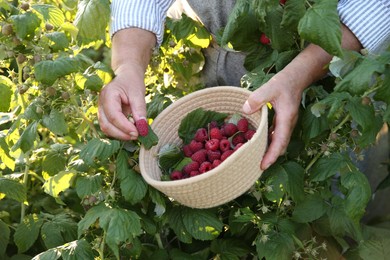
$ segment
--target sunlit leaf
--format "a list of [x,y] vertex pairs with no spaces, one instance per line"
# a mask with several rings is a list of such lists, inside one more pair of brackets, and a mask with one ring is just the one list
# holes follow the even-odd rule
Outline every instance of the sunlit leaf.
[[118,140],[114,140],[104,139],[95,138],[90,140],[89,141],[82,149],[80,153],[80,158],[83,159],[86,164],[91,165],[92,165],[95,159],[98,159],[103,161],[109,159],[114,153],[118,151],[120,147],[120,143]]
[[38,17],[37,15],[32,12],[27,12],[17,15],[12,15],[11,18],[14,24],[15,32],[16,30],[16,35],[21,39],[31,39],[33,38],[35,34],[35,30],[40,26],[41,21]]
[[12,94],[12,87],[13,83],[6,77],[2,75],[0,75],[0,95],[1,99],[0,106],[0,112],[8,112],[10,109],[10,105]]
[[14,236],[14,241],[18,248],[18,253],[22,253],[26,251],[34,244],[38,237],[40,232],[40,229],[43,223],[43,219],[38,217],[37,215],[33,214],[34,215],[29,215],[24,218],[22,223],[20,223],[16,229]]
[[49,23],[57,27],[60,27],[65,21],[65,17],[62,11],[57,7],[53,5],[43,4],[35,4],[31,6],[34,9],[42,15],[45,22]]
[[60,193],[68,189],[73,183],[74,178],[76,177],[77,173],[72,171],[62,171],[60,172],[54,176],[47,179],[43,186],[43,190],[48,194],[57,199],[58,199]]
[[17,201],[22,203],[22,202],[26,201],[27,198],[26,189],[23,185],[16,180],[11,179],[3,177],[0,177],[0,194],[2,193],[6,195],[8,198],[13,199]]

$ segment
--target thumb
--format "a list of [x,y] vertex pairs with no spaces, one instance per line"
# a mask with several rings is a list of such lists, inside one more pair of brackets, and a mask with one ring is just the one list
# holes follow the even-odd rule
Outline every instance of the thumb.
[[246,101],[245,102],[242,108],[244,113],[249,114],[251,114],[257,111],[265,104],[270,101],[269,92],[267,95],[267,92],[259,89],[257,89],[257,90],[250,94],[250,95]]

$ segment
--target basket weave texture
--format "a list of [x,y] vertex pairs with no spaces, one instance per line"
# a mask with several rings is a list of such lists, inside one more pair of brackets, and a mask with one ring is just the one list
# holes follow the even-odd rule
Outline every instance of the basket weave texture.
[[155,118],[151,127],[158,137],[160,142],[148,151],[142,146],[140,152],[140,168],[142,176],[146,182],[172,199],[183,205],[194,208],[209,208],[221,205],[230,201],[247,192],[261,175],[260,163],[264,154],[267,144],[267,107],[263,106],[261,110],[251,115],[245,115],[251,126],[257,129],[256,134],[246,143],[217,167],[205,173],[190,178],[172,181],[161,181],[162,173],[158,165],[158,159],[157,155],[161,147],[167,144],[175,144],[181,146],[182,142],[178,135],[178,129],[182,119],[190,112],[201,107],[206,110],[211,110],[231,115],[237,113],[242,114],[242,106],[251,92],[243,88],[227,86],[218,86],[197,91],[187,95],[171,104]]

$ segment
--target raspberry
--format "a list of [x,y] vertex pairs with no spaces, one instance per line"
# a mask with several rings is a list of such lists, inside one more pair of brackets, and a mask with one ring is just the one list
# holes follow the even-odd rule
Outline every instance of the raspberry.
[[228,123],[226,124],[225,124],[224,128],[225,136],[229,137],[235,134],[238,130],[236,125],[232,123]]
[[237,123],[237,127],[239,131],[243,132],[247,132],[248,131],[249,123],[247,119],[245,118],[241,118]]
[[192,161],[192,162],[183,167],[183,172],[189,175],[192,171],[198,171],[199,169],[199,163],[195,161]]
[[217,159],[218,160],[214,160],[212,163],[213,168],[214,168],[221,164],[223,162],[221,160]]
[[199,142],[203,142],[207,140],[208,136],[207,135],[207,130],[205,128],[201,128],[197,130],[195,134],[194,139],[195,140]]
[[221,156],[221,160],[222,162],[228,158],[232,153],[233,155],[234,150],[228,150],[224,152]]
[[200,164],[204,162],[205,160],[206,162],[206,157],[207,153],[205,149],[202,149],[194,153],[191,157],[192,160],[198,162]]
[[220,129],[218,128],[211,128],[210,131],[210,139],[216,139],[220,140],[224,137],[223,136]]
[[244,136],[244,134],[240,133],[239,133],[233,137],[232,140],[232,144],[235,146],[240,143],[244,143],[246,140]]
[[215,151],[209,150],[208,149],[207,154],[208,161],[213,162],[216,160],[219,160],[221,156],[221,152],[218,150]]
[[256,132],[255,130],[248,130],[248,131],[244,133],[244,136],[246,140],[250,140]]
[[269,45],[270,44],[270,40],[263,32],[260,37],[260,42],[265,45]]
[[200,173],[204,173],[211,170],[213,168],[211,163],[207,161],[204,162],[200,165],[199,170]]
[[135,124],[140,136],[147,136],[148,134],[148,124],[146,120],[144,119],[140,119],[136,121]]
[[170,179],[173,180],[178,180],[183,178],[183,173],[180,171],[177,170],[173,171],[170,175]]
[[198,171],[191,171],[189,175],[191,177],[195,176],[200,174],[200,172]]
[[196,140],[192,140],[189,145],[191,151],[194,153],[204,148],[203,145],[203,143],[195,141]]
[[217,139],[210,139],[212,140],[208,140],[205,144],[205,148],[206,150],[210,150],[214,151],[218,149],[219,147],[219,143],[221,142]]
[[209,128],[209,129],[218,128],[218,123],[216,121],[212,121],[211,123],[210,121]]
[[193,153],[191,149],[190,145],[184,145],[183,148],[183,152],[186,157],[191,157]]
[[230,140],[224,139],[220,141],[220,147],[219,147],[222,152],[224,152],[228,150],[230,150],[231,145],[229,141]]
[[239,149],[244,143],[239,143],[236,145],[235,146],[233,150],[235,151]]

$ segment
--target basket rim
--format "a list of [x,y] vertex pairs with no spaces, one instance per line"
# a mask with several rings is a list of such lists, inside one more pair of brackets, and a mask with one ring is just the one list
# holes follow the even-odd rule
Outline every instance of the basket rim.
[[[152,186],[165,187],[173,187],[196,183],[208,178],[213,175],[220,174],[218,168],[215,168],[209,171],[190,178],[183,179],[171,181],[160,180],[156,180],[152,178],[146,173],[144,168],[143,163],[140,163],[141,174],[147,183],[148,183]],[[240,92],[248,94],[253,93],[247,89],[231,86],[217,86],[215,87],[207,88],[193,92],[179,99],[173,103],[161,112],[160,115],[164,116],[166,114],[171,112],[171,110],[174,110],[176,106],[186,102],[193,98],[195,96],[204,95],[208,93],[217,91],[218,93],[223,87],[223,90]],[[261,113],[261,120],[259,125],[257,129],[264,131],[268,130],[266,124],[267,120],[267,106],[263,105],[261,109],[254,113]],[[245,152],[246,148],[250,143],[252,139],[243,145],[243,146],[221,163],[221,165],[226,164],[230,161],[238,157]],[[144,157],[144,153],[149,152],[141,145],[140,154],[140,159]],[[261,131],[256,131],[255,135],[251,138],[256,139],[261,133]],[[153,121],[150,127],[153,127]]]

